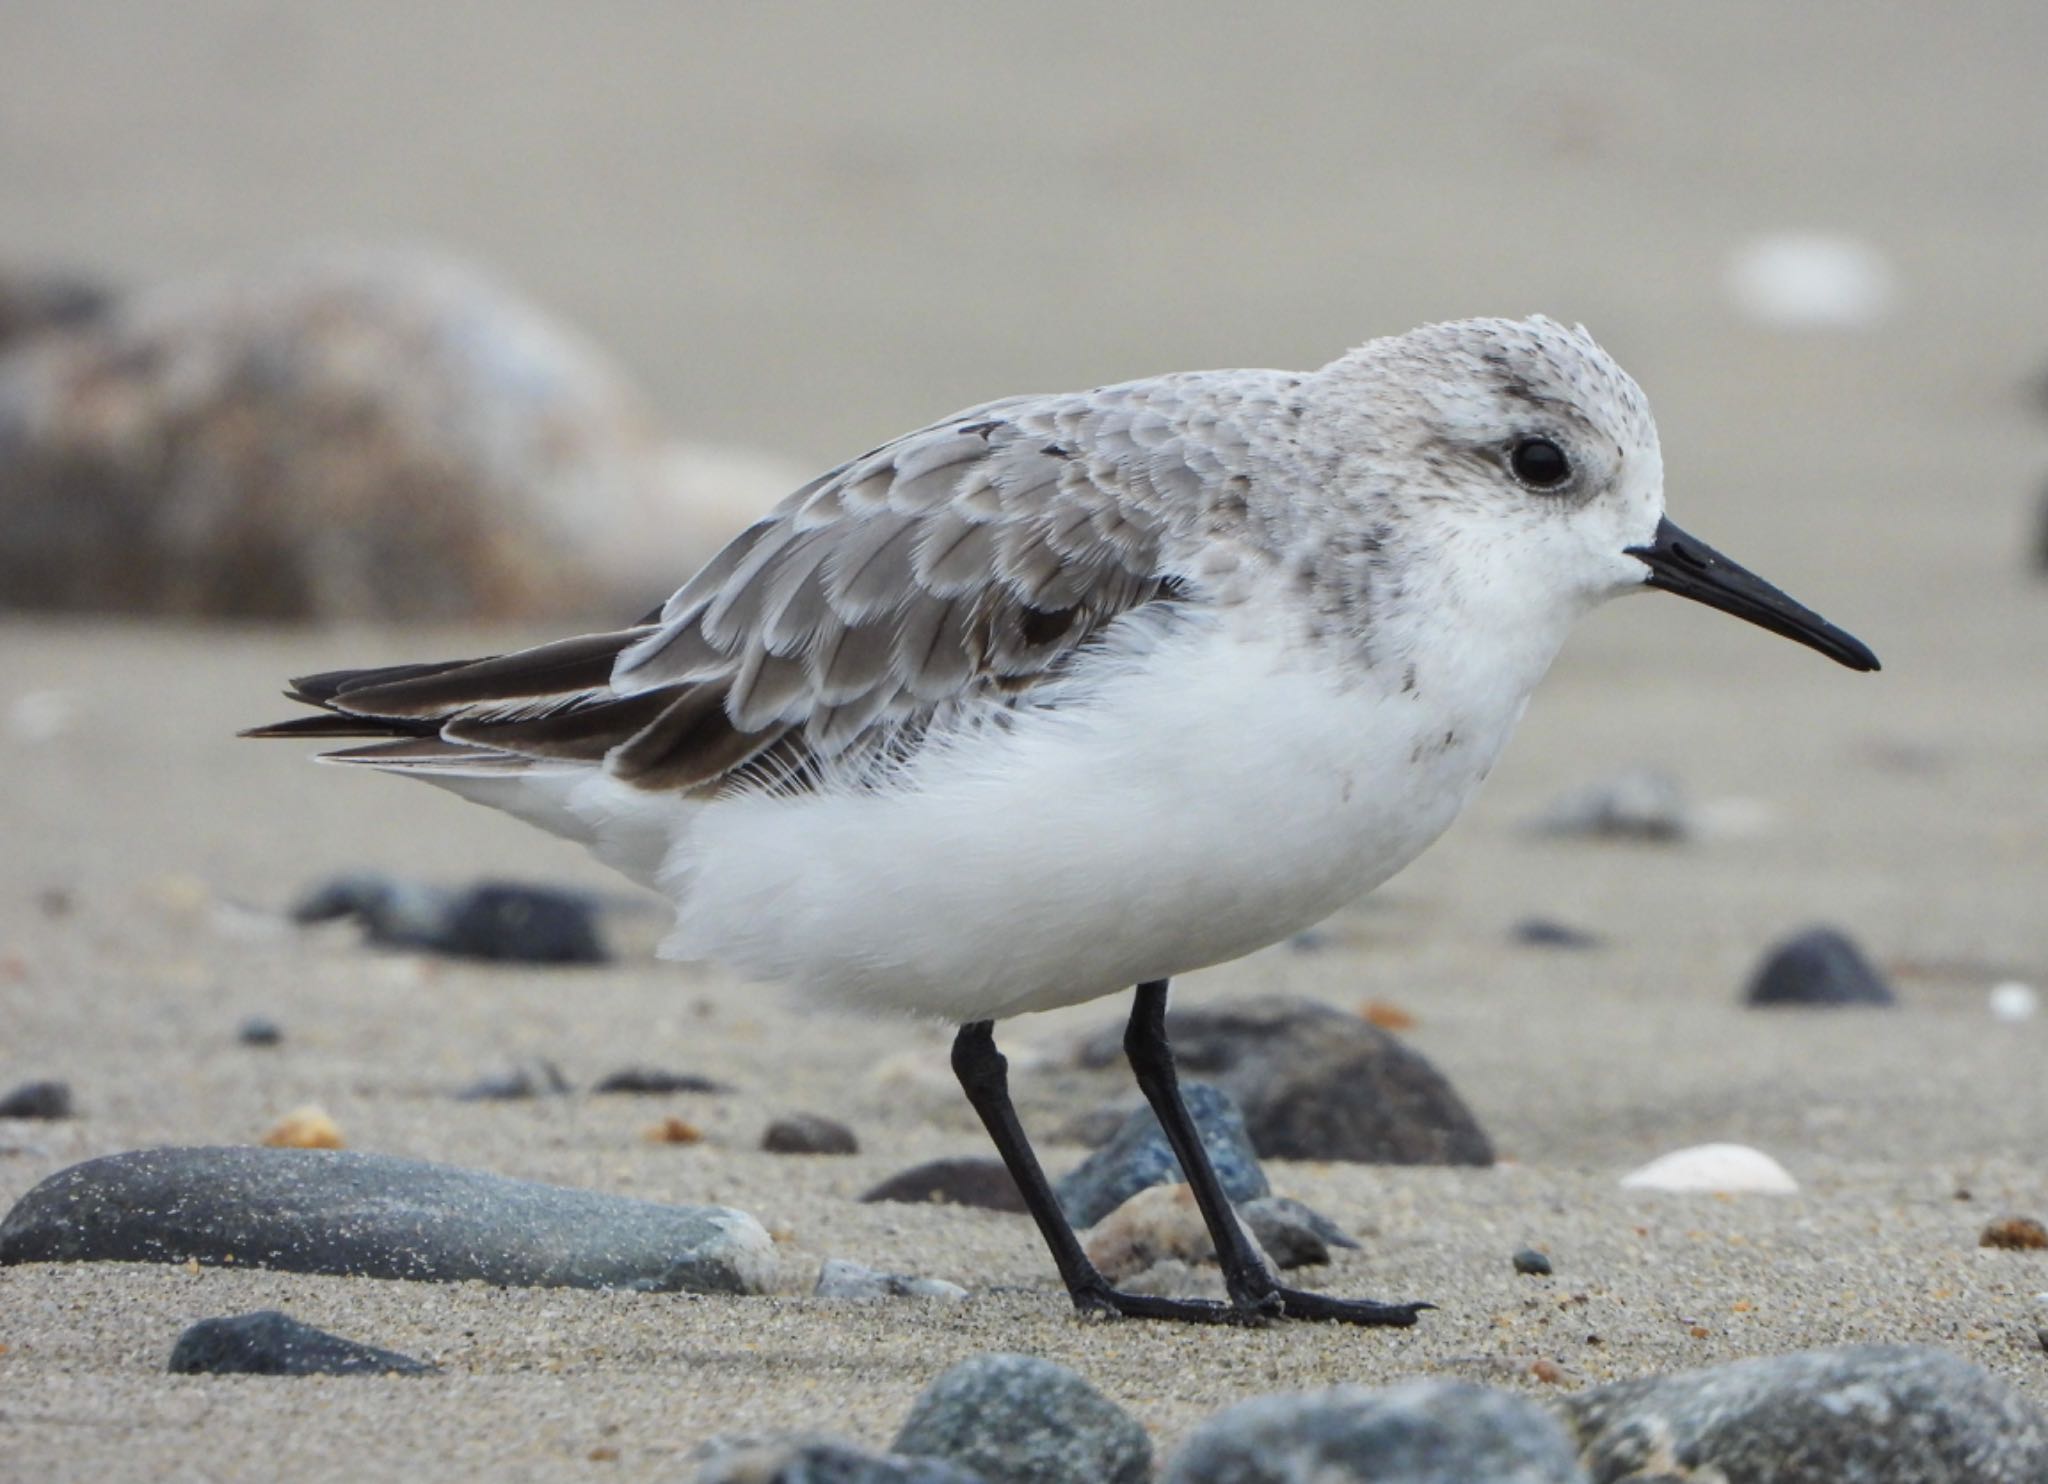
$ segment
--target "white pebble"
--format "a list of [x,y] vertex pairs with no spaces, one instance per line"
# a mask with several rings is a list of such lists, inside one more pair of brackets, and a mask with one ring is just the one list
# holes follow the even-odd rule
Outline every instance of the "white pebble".
[[2015,1023],[2030,1019],[2038,1013],[2040,996],[2033,987],[2022,982],[2008,981],[1994,986],[1989,993],[1988,1003],[1991,1014],[2000,1021]]
[[1682,1192],[1795,1194],[1798,1183],[1776,1160],[1756,1149],[1735,1144],[1719,1143],[1692,1147],[1665,1154],[1622,1178],[1622,1188]]
[[1896,296],[1895,273],[1887,258],[1875,247],[1858,239],[1813,233],[1780,233],[1755,238],[1739,247],[1730,259],[1725,276],[1726,291],[1740,313],[1770,328],[1790,330],[1868,329],[1886,316]]

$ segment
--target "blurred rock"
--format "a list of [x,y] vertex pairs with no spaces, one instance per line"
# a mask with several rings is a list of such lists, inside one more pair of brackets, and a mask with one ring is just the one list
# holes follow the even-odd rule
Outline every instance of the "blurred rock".
[[961,1157],[932,1160],[896,1173],[871,1188],[859,1198],[865,1203],[886,1202],[951,1204],[1021,1214],[1028,1208],[1007,1169],[997,1158]]
[[898,1454],[946,1460],[995,1484],[1143,1484],[1151,1477],[1152,1449],[1146,1430],[1071,1369],[1034,1356],[997,1353],[975,1357],[947,1369],[917,1398],[892,1447]]
[[279,1045],[283,1039],[283,1032],[278,1023],[264,1016],[257,1015],[244,1018],[237,1026],[236,1039],[242,1045],[267,1048]]
[[[1157,1117],[1149,1106],[1134,1111],[1117,1134],[1054,1184],[1054,1193],[1069,1221],[1077,1228],[1092,1226],[1150,1186],[1179,1184],[1185,1177]],[[1270,1187],[1247,1136],[1244,1119],[1227,1093],[1200,1082],[1182,1082],[1180,1091],[1226,1196],[1236,1203],[1270,1194]]]
[[1193,1266],[1216,1263],[1215,1248],[1189,1186],[1179,1183],[1143,1188],[1099,1220],[1083,1234],[1083,1247],[1094,1266],[1112,1283],[1119,1283],[1163,1261],[1174,1261]]
[[1742,1193],[1793,1194],[1798,1190],[1796,1181],[1774,1158],[1754,1148],[1728,1143],[1716,1143],[1687,1148],[1662,1155],[1620,1179],[1621,1188],[1665,1191],[1676,1193]]
[[761,1293],[773,1283],[776,1259],[770,1236],[750,1215],[720,1206],[668,1206],[385,1155],[228,1147],[155,1149],[102,1157],[59,1171],[28,1191],[0,1223],[0,1263],[101,1261],[223,1264],[306,1273],[531,1287],[620,1288],[646,1292]]
[[0,271],[0,354],[15,349],[18,342],[52,331],[74,330],[105,315],[113,304],[113,296],[106,286],[92,279],[60,271],[11,271]]
[[690,1476],[691,1484],[986,1484],[982,1477],[942,1461],[872,1453],[840,1438],[808,1433],[776,1436],[736,1435],[714,1437],[692,1451],[691,1460],[699,1469]]
[[250,272],[135,291],[96,314],[45,307],[43,321],[71,317],[71,328],[31,336],[0,360],[0,594],[11,607],[273,619],[492,620],[639,613],[805,476],[771,459],[665,443],[640,396],[583,340],[469,264],[420,251],[366,250],[308,255]]
[[[1401,1164],[1491,1164],[1493,1147],[1462,1100],[1427,1060],[1386,1031],[1316,1001],[1286,997],[1265,997],[1169,1012],[1168,1031],[1181,1073],[1216,1084],[1236,1100],[1256,1151],[1261,1157]],[[1108,1066],[1122,1060],[1120,1027],[1091,1036],[1077,1052],[1083,1066]]]
[[1896,999],[1892,990],[1847,936],[1830,928],[1813,928],[1780,942],[1769,951],[1745,993],[1746,1003],[1753,1006],[1798,1006],[1893,1005]]
[[1524,1398],[1467,1382],[1430,1379],[1374,1390],[1353,1386],[1258,1397],[1228,1408],[1203,1423],[1190,1435],[1162,1475],[1161,1484],[1588,1484],[1565,1431],[1546,1409]]
[[1525,1276],[1550,1276],[1553,1272],[1553,1265],[1547,1254],[1535,1248],[1525,1248],[1514,1253],[1511,1260],[1514,1271]]
[[457,1091],[453,1096],[459,1101],[491,1101],[524,1100],[546,1095],[564,1095],[573,1091],[573,1087],[553,1061],[542,1059],[534,1062],[522,1064],[503,1072],[482,1078]]
[[1239,1215],[1277,1267],[1284,1269],[1329,1262],[1330,1249],[1358,1250],[1361,1245],[1330,1218],[1294,1198],[1280,1196],[1268,1196],[1238,1204]]
[[843,1123],[815,1114],[797,1114],[779,1118],[772,1122],[764,1133],[762,1148],[767,1152],[785,1154],[849,1155],[859,1152],[859,1144],[854,1132]]
[[1845,1481],[1967,1481],[1971,1484],[2035,1484],[2048,1477],[2048,1419],[2014,1387],[1961,1358],[1927,1346],[1858,1345],[1747,1360],[1705,1369],[1610,1384],[1563,1398],[1584,1460],[1597,1484],[1654,1477],[1780,1484],[1841,1484]]
[[2020,981],[2006,981],[1993,986],[1987,997],[1987,1006],[1995,1019],[2008,1023],[2019,1023],[2032,1019],[2039,1011],[2040,995],[2032,986]]
[[168,1370],[175,1374],[243,1374],[277,1376],[320,1375],[416,1375],[433,1373],[435,1367],[402,1354],[344,1339],[300,1322],[274,1309],[232,1317],[202,1320],[182,1332],[169,1358]]
[[71,1088],[68,1083],[56,1080],[44,1080],[21,1084],[0,1097],[0,1118],[46,1120],[61,1120],[73,1116],[74,1104]]
[[2008,1215],[1989,1222],[1980,1235],[1979,1246],[2007,1250],[2048,1250],[2048,1226],[2031,1217]]
[[967,1289],[946,1280],[916,1277],[879,1271],[850,1261],[835,1259],[824,1262],[813,1290],[814,1298],[869,1302],[890,1298],[931,1298],[956,1301],[966,1298]]
[[337,1122],[322,1108],[314,1104],[307,1104],[294,1109],[282,1117],[265,1132],[260,1141],[267,1148],[337,1150],[345,1148],[346,1140]]
[[1538,833],[1563,837],[1619,839],[1658,842],[1686,841],[1698,832],[1697,823],[1677,779],[1659,770],[1639,767],[1558,797],[1537,816],[1531,827]]
[[731,1091],[729,1087],[698,1075],[644,1067],[629,1067],[607,1074],[591,1089],[596,1094],[663,1095],[683,1093],[725,1093]]
[[486,881],[455,891],[368,873],[338,876],[312,889],[291,911],[292,920],[305,924],[352,917],[361,923],[370,942],[385,946],[489,961],[574,965],[602,964],[611,961],[598,930],[599,905],[587,895],[520,883]]
[[1512,941],[1527,946],[1546,947],[1577,950],[1592,949],[1602,946],[1602,941],[1597,935],[1556,920],[1544,918],[1529,918],[1516,923],[1511,931]]

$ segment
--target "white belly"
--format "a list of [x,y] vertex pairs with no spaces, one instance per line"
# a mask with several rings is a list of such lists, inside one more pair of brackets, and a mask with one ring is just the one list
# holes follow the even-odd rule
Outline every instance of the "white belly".
[[760,977],[787,981],[831,1001],[971,1021],[1070,1004],[1233,958],[1304,928],[1394,874],[1445,829],[1491,766],[1527,696],[1519,689],[1476,714],[1451,685],[1409,693],[1372,675],[1326,673],[1297,651],[1232,635],[1220,626],[1186,625],[1104,680],[1087,704],[1027,715],[1016,728],[924,754],[904,787],[877,792],[722,800],[697,810],[661,874],[679,909],[673,956],[718,959]]

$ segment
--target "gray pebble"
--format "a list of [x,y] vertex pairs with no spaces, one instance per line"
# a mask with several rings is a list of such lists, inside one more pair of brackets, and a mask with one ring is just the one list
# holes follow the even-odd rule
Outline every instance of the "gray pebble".
[[1896,1003],[1893,991],[1845,933],[1819,926],[1802,932],[1773,946],[1747,988],[1745,999],[1750,1006],[1888,1006]]
[[1381,1390],[1350,1386],[1256,1398],[1219,1412],[1194,1431],[1163,1473],[1161,1484],[1587,1484],[1567,1435],[1551,1415],[1535,1403],[1509,1393],[1459,1381],[1419,1380]]
[[1533,1248],[1524,1248],[1514,1253],[1511,1260],[1514,1270],[1519,1274],[1535,1276],[1546,1276],[1553,1274],[1553,1266],[1548,1256],[1541,1251]]
[[546,1095],[566,1095],[574,1089],[553,1061],[542,1059],[534,1062],[519,1065],[507,1071],[482,1078],[457,1091],[454,1096],[459,1101],[491,1101],[524,1100]]
[[414,1375],[431,1373],[436,1367],[398,1353],[351,1341],[304,1324],[274,1309],[227,1318],[206,1319],[191,1326],[179,1337],[169,1358],[168,1371],[178,1374],[329,1375]]
[[240,1044],[255,1047],[273,1047],[281,1044],[285,1033],[276,1021],[262,1016],[248,1016],[240,1022],[236,1031],[236,1039]]
[[1675,778],[1660,770],[1637,767],[1556,798],[1532,823],[1537,833],[1566,837],[1664,842],[1684,841],[1698,831],[1682,789]]
[[900,1454],[944,1459],[979,1474],[991,1484],[1143,1484],[1151,1476],[1152,1450],[1146,1430],[1072,1370],[1033,1356],[999,1353],[983,1355],[957,1364],[938,1376],[916,1400],[892,1447]]
[[[1092,1226],[1138,1192],[1152,1186],[1183,1182],[1184,1176],[1155,1114],[1148,1105],[1132,1113],[1118,1133],[1055,1184],[1055,1195],[1070,1221],[1078,1228]],[[1243,1117],[1228,1094],[1202,1082],[1183,1082],[1180,1089],[1226,1195],[1235,1203],[1269,1195],[1270,1186],[1247,1137]]]
[[767,1152],[785,1154],[851,1155],[859,1151],[858,1137],[846,1125],[820,1115],[797,1114],[779,1118],[772,1122],[764,1133],[762,1148]]
[[1545,947],[1575,950],[1588,950],[1602,946],[1602,940],[1596,935],[1557,920],[1545,918],[1529,918],[1516,923],[1511,932],[1512,941],[1526,946]]
[[910,1276],[879,1271],[847,1260],[831,1259],[823,1264],[813,1292],[814,1297],[839,1300],[872,1301],[890,1298],[931,1298],[958,1301],[968,1296],[965,1288],[945,1280]]
[[609,1073],[596,1083],[592,1090],[596,1094],[667,1095],[683,1093],[700,1094],[726,1093],[732,1091],[728,1086],[698,1075],[644,1067],[628,1067]]
[[293,920],[307,924],[352,916],[361,923],[369,940],[380,945],[482,960],[564,965],[608,963],[610,956],[599,937],[597,903],[587,895],[526,884],[488,881],[453,891],[365,872],[335,878],[310,891],[292,910]]
[[712,1438],[693,1451],[692,1460],[699,1465],[692,1484],[987,1484],[981,1477],[943,1461],[872,1453],[844,1440],[824,1435],[806,1433],[775,1436],[733,1435]]
[[16,1087],[0,1098],[0,1118],[28,1119],[49,1121],[65,1119],[74,1115],[74,1101],[69,1084],[62,1081],[46,1080],[26,1083]]
[[2048,1416],[2011,1385],[1958,1356],[1931,1347],[1866,1345],[1802,1352],[1601,1386],[1563,1399],[1594,1484],[1616,1484],[1663,1472],[1679,1478],[1724,1479],[1731,1484],[1890,1484],[1894,1481],[1966,1481],[1970,1484],[2039,1484],[2048,1478]]
[[917,1204],[951,1204],[1021,1214],[1027,1210],[1020,1191],[1001,1160],[990,1157],[958,1157],[932,1160],[896,1173],[865,1192],[860,1198],[863,1203],[894,1202]]
[[776,1259],[772,1240],[752,1216],[724,1207],[660,1205],[593,1191],[551,1186],[393,1156],[327,1150],[203,1147],[154,1149],[99,1158],[59,1171],[28,1191],[0,1223],[0,1263],[106,1261],[224,1264],[323,1274],[529,1286],[738,1293],[764,1293],[773,1283]]
[[1276,1267],[1286,1269],[1329,1262],[1330,1248],[1357,1249],[1360,1245],[1329,1218],[1291,1197],[1267,1196],[1237,1204],[1237,1213]]

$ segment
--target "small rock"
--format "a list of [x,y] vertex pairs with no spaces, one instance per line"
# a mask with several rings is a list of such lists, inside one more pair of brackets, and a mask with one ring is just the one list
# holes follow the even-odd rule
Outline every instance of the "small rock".
[[1597,935],[1556,920],[1544,918],[1529,918],[1518,922],[1511,931],[1513,941],[1522,945],[1577,950],[1593,949],[1602,946],[1602,940]]
[[241,1044],[254,1047],[273,1047],[281,1044],[284,1034],[280,1024],[264,1016],[249,1016],[242,1020],[236,1029],[236,1039]]
[[1258,1397],[1223,1410],[1196,1428],[1162,1474],[1161,1484],[1465,1484],[1588,1484],[1566,1432],[1545,1408],[1513,1394],[1461,1381],[1419,1380],[1380,1390],[1350,1386]]
[[1514,1269],[1518,1274],[1537,1276],[1547,1276],[1553,1274],[1553,1266],[1549,1257],[1539,1249],[1525,1248],[1514,1253],[1511,1260]]
[[1750,1006],[1797,1006],[1894,1005],[1895,994],[1846,935],[1829,928],[1814,928],[1782,941],[1770,951],[1748,987],[1744,998]]
[[1417,1017],[1404,1007],[1385,1000],[1369,999],[1360,1008],[1360,1016],[1369,1024],[1381,1030],[1396,1033],[1414,1029],[1419,1023]]
[[888,1298],[928,1298],[958,1301],[967,1297],[967,1289],[945,1280],[909,1276],[879,1271],[850,1261],[834,1259],[824,1262],[813,1291],[813,1297],[858,1301],[873,1301]]
[[[1148,1106],[1133,1112],[1115,1137],[1054,1184],[1055,1195],[1069,1220],[1077,1227],[1091,1227],[1146,1187],[1177,1183],[1185,1178],[1154,1112]],[[1224,1191],[1233,1202],[1269,1195],[1270,1187],[1245,1132],[1244,1120],[1229,1095],[1202,1082],[1183,1082],[1180,1090]]]
[[436,1367],[395,1352],[348,1340],[304,1324],[276,1310],[264,1310],[233,1317],[202,1320],[186,1329],[175,1344],[167,1368],[173,1374],[334,1375],[415,1375],[432,1373]]
[[488,961],[582,965],[607,963],[610,957],[597,932],[597,904],[586,896],[545,887],[503,882],[484,882],[455,892],[369,873],[337,877],[310,891],[290,912],[294,921],[311,924],[350,916],[361,923],[370,942],[384,946]]
[[819,1115],[797,1114],[776,1119],[765,1131],[761,1147],[767,1152],[785,1154],[851,1155],[858,1152],[859,1144],[854,1132],[842,1123]]
[[744,1212],[716,1206],[668,1206],[385,1155],[310,1150],[224,1147],[153,1149],[93,1159],[54,1174],[27,1192],[0,1223],[0,1263],[98,1261],[225,1264],[307,1273],[532,1287],[618,1288],[649,1292],[761,1293],[772,1287],[776,1262],[773,1243],[761,1225]]
[[609,1073],[591,1089],[596,1094],[668,1095],[684,1093],[726,1093],[732,1090],[727,1086],[697,1075],[643,1067],[631,1067]]
[[671,1115],[644,1130],[644,1137],[648,1142],[667,1144],[687,1145],[701,1142],[704,1136],[702,1130],[695,1125],[681,1118]]
[[1980,1234],[1980,1247],[2010,1250],[2048,1250],[2048,1228],[2033,1218],[2009,1214],[1989,1223]]
[[1931,1347],[1864,1345],[1775,1356],[1601,1386],[1562,1399],[1588,1469],[1599,1484],[1651,1476],[1799,1484],[1840,1484],[1844,1481],[1968,1481],[1972,1484],[2030,1484],[2048,1477],[2048,1419],[2015,1388],[1961,1358]]
[[1698,828],[1677,779],[1659,770],[1639,767],[1556,798],[1532,823],[1537,833],[1563,837],[1630,840],[1652,842],[1680,842],[1695,836]]
[[267,1148],[341,1150],[346,1142],[339,1125],[318,1105],[306,1104],[286,1114],[263,1135],[260,1142]]
[[114,295],[106,285],[65,270],[15,270],[0,273],[0,347],[11,349],[32,336],[75,329],[99,320],[114,303]]
[[[1254,1148],[1261,1157],[1399,1164],[1492,1164],[1491,1143],[1457,1093],[1427,1060],[1384,1030],[1316,1001],[1285,996],[1239,1000],[1224,1006],[1171,1011],[1166,1022],[1182,1075],[1213,1083],[1237,1101]],[[1122,1061],[1120,1029],[1091,1037],[1078,1051],[1082,1066],[1105,1066]]]
[[699,1465],[691,1484],[987,1484],[981,1477],[939,1460],[875,1454],[843,1440],[820,1434],[792,1434],[779,1436],[733,1435],[712,1438],[692,1451],[691,1461]]
[[1152,1448],[1144,1428],[1070,1369],[1033,1356],[1000,1353],[977,1356],[943,1371],[917,1398],[892,1447],[898,1454],[947,1460],[980,1476],[992,1484],[1143,1484],[1151,1476]]
[[1007,1168],[996,1158],[964,1157],[932,1160],[894,1174],[864,1193],[859,1200],[867,1203],[886,1202],[950,1204],[1023,1214],[1028,1209]]
[[1797,1182],[1775,1159],[1751,1147],[1726,1143],[1716,1143],[1687,1148],[1662,1155],[1622,1178],[1621,1188],[1690,1193],[1797,1193]]
[[1089,1228],[1083,1236],[1084,1250],[1099,1271],[1115,1284],[1166,1260],[1196,1266],[1216,1263],[1214,1245],[1189,1186],[1181,1183],[1143,1188]]
[[1994,1018],[2007,1023],[2017,1023],[2032,1019],[2039,1011],[2040,996],[2032,986],[2021,982],[2009,981],[1994,986],[1988,995],[1988,1007]]
[[1358,1250],[1360,1244],[1328,1217],[1297,1200],[1280,1196],[1269,1196],[1237,1204],[1238,1213],[1277,1268],[1286,1269],[1328,1262],[1331,1248]]
[[73,1116],[74,1102],[69,1083],[55,1080],[43,1080],[19,1085],[0,1098],[0,1118],[46,1120],[61,1120]]
[[542,1059],[532,1063],[520,1065],[508,1071],[483,1078],[457,1091],[454,1095],[458,1101],[524,1100],[544,1095],[566,1095],[574,1089],[553,1061]]

